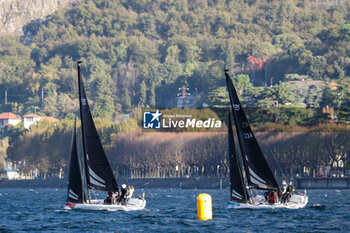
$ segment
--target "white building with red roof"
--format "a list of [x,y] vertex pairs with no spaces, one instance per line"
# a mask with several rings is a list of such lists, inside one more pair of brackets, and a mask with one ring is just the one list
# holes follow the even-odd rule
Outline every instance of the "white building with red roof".
[[[55,118],[51,117],[41,116],[34,114],[26,114],[28,115],[24,115],[23,118],[24,128],[28,129],[35,123],[42,121],[47,121],[53,123],[59,123],[59,120]],[[22,119],[21,117],[15,114],[9,112],[5,112],[0,114],[0,128],[3,128],[10,125],[13,126],[17,125]]]
[[33,114],[28,114],[23,116],[24,128],[29,129],[31,125],[32,125],[37,122],[41,120],[41,117],[39,115]]
[[59,123],[59,120],[55,118],[51,117],[41,116],[34,114],[28,114],[23,116],[24,126],[27,129],[29,129],[34,123],[39,122],[46,121],[54,123]]
[[0,114],[0,128],[3,128],[9,126],[9,125],[14,126],[18,124],[21,120],[21,117],[15,114],[9,112],[5,112]]

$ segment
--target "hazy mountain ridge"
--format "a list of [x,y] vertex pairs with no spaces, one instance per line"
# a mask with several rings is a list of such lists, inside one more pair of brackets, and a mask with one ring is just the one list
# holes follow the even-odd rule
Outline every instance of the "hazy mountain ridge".
[[57,10],[68,6],[74,3],[80,2],[77,0],[21,0],[0,0],[0,36],[10,34],[21,35],[23,34],[22,27],[28,23],[33,20],[43,19]]

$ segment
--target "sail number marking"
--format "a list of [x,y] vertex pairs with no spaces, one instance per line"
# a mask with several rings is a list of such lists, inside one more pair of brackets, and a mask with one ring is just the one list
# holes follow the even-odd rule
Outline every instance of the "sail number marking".
[[84,98],[81,99],[82,105],[86,105],[86,99]]
[[244,133],[244,138],[246,139],[253,138],[253,134],[250,132],[248,133]]
[[244,121],[243,123],[242,121],[242,127],[245,128],[249,126],[248,122]]

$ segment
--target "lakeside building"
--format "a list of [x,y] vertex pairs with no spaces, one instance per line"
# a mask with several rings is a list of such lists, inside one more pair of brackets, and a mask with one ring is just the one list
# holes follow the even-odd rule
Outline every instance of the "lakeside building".
[[48,121],[54,123],[59,123],[59,120],[55,118],[51,117],[47,117],[41,116],[34,114],[28,114],[23,116],[24,126],[27,130],[28,129],[34,124],[38,122],[44,121]]
[[[44,117],[34,114],[27,114],[23,116],[23,118],[24,128],[29,129],[32,125],[41,121],[48,121],[54,123],[59,123],[59,120],[55,118],[51,117]],[[22,118],[19,116],[15,114],[9,112],[5,112],[0,114],[0,128],[5,128],[5,127],[10,125],[13,126],[17,125],[18,123],[22,121]]]
[[9,112],[5,112],[0,114],[0,128],[4,128],[10,126],[14,126],[21,122],[21,117],[15,114]]
[[31,125],[32,125],[37,122],[40,121],[41,117],[35,114],[28,114],[23,116],[24,128],[29,129]]
[[6,173],[6,178],[9,180],[15,180],[19,179],[19,169],[5,168],[4,170]]
[[4,169],[4,170],[6,174],[6,178],[9,180],[16,180],[20,178],[19,175],[19,169],[15,167],[12,163],[13,162],[7,161],[6,160],[6,165]]

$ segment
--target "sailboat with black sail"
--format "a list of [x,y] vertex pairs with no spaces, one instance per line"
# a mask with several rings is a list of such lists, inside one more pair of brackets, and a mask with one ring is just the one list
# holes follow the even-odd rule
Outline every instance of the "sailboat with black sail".
[[76,121],[75,119],[73,128],[72,139],[71,148],[70,163],[67,194],[67,198],[66,202],[74,205],[74,203],[82,203],[86,202],[85,196],[83,188],[83,185],[81,173],[80,164],[77,151],[76,142]]
[[[295,209],[304,207],[308,201],[306,194],[291,194],[288,198],[288,202],[282,202],[279,200],[281,196],[281,191],[273,174],[264,156],[252,130],[240,102],[236,91],[229,75],[225,71],[226,80],[230,98],[230,102],[236,130],[239,145],[241,153],[241,162],[239,156],[236,152],[230,114],[228,118],[228,131],[230,170],[231,192],[231,201],[229,206],[235,208],[286,208]],[[256,190],[264,190],[270,192],[271,198],[252,194]],[[274,201],[270,202],[272,198]]]
[[[143,194],[143,198],[136,198],[130,197],[126,199],[122,198],[115,198],[115,193],[118,197],[119,192],[119,188],[103,148],[92,117],[88,103],[83,82],[80,71],[80,62],[78,62],[78,76],[80,108],[83,155],[81,161],[82,165],[80,170],[78,155],[76,147],[76,140],[75,125],[74,127],[73,142],[71,152],[70,170],[67,202],[65,208],[98,210],[137,210],[144,209],[146,205],[146,201]],[[90,192],[92,190],[107,191],[109,194],[110,201],[106,202],[102,199],[95,199],[91,197]],[[85,195],[84,184],[85,183],[87,198]],[[82,182],[84,177],[85,182]]]
[[232,128],[231,117],[230,112],[228,115],[228,134],[229,150],[230,180],[231,186],[230,184],[231,200],[236,202],[239,203],[247,203],[248,201],[248,197],[247,192],[243,178],[239,159],[235,151],[234,137]]

